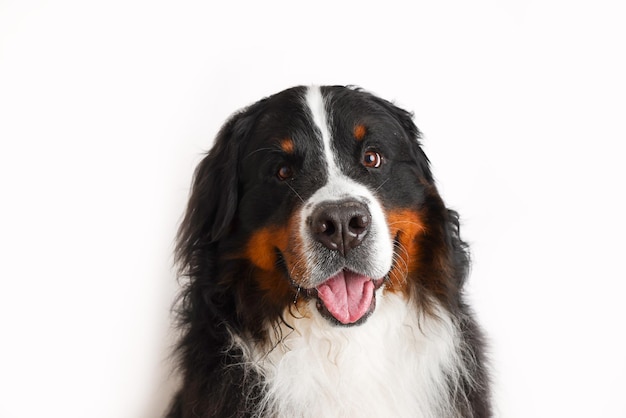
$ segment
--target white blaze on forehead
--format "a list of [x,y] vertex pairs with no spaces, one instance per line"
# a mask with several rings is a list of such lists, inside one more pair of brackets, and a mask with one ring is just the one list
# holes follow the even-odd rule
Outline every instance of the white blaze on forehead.
[[[343,173],[338,163],[339,159],[332,144],[333,139],[331,127],[332,115],[327,111],[326,103],[319,86],[314,86],[307,89],[305,100],[314,124],[320,132],[320,138],[327,170],[327,183],[315,192],[308,200],[303,208],[300,224],[300,233],[308,249],[306,254],[313,254],[313,241],[308,232],[307,220],[319,203],[330,201],[337,201],[345,199],[354,199],[366,204],[372,217],[372,221],[368,240],[362,244],[370,247],[371,258],[367,261],[369,273],[376,279],[380,278],[391,269],[393,249],[383,209],[375,195],[363,184],[351,178]],[[320,262],[314,257],[309,256],[307,260],[308,271],[313,271]]]
[[330,130],[329,115],[326,110],[326,106],[325,101],[319,86],[312,86],[307,89],[306,99],[306,103],[311,112],[314,124],[319,130],[321,134],[322,145],[329,176],[333,176],[341,173],[336,164],[332,149],[331,140],[332,135]]

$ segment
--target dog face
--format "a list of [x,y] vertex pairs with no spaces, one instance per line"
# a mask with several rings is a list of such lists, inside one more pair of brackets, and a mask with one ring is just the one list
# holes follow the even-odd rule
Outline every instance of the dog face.
[[[181,260],[196,278],[199,270],[220,271],[219,296],[233,295],[238,318],[244,322],[254,323],[271,312],[278,317],[295,306],[301,315],[321,315],[333,325],[354,325],[364,323],[375,312],[377,292],[397,292],[427,300],[434,297],[450,304],[450,296],[459,284],[449,279],[455,275],[454,251],[454,217],[443,205],[434,186],[427,159],[418,143],[419,133],[407,112],[364,91],[343,87],[296,87],[267,98],[234,115],[223,127],[211,151],[197,169],[187,214],[180,231],[178,253]],[[209,259],[221,261],[207,265]]]
[[482,335],[461,293],[469,262],[465,244],[460,240],[457,214],[445,207],[436,190],[427,159],[418,143],[420,134],[407,112],[362,90],[343,87],[296,87],[266,98],[233,115],[220,130],[213,147],[196,170],[188,207],[179,231],[176,256],[185,280],[180,302],[180,323],[183,333],[178,347],[184,382],[168,416],[261,416],[325,416],[329,412],[347,416],[490,416],[487,375],[483,365]]

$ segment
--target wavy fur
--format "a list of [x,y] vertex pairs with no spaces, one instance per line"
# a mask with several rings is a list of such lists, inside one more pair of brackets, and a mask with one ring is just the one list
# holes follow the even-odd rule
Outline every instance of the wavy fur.
[[[233,115],[221,129],[210,152],[196,169],[187,210],[179,230],[176,252],[183,287],[177,305],[177,315],[182,335],[177,350],[183,383],[166,417],[173,418],[210,417],[342,417],[346,416],[451,417],[490,417],[491,411],[483,336],[463,296],[463,286],[469,271],[468,246],[460,239],[458,214],[446,208],[436,189],[428,161],[419,144],[420,134],[407,111],[359,89],[340,87],[296,87],[265,99]],[[297,260],[307,260],[309,250],[336,262],[336,255],[307,236],[307,212],[318,203],[315,192],[335,181],[321,155],[331,156],[345,186],[329,188],[330,193],[351,194],[350,190],[365,190],[356,198],[383,209],[388,219],[401,219],[383,226],[378,218],[376,228],[389,228],[393,243],[392,268],[375,294],[372,314],[357,325],[340,326],[321,313],[319,298],[294,271],[307,271],[289,258],[291,253],[300,254]],[[379,170],[364,170],[352,153],[374,147],[384,153],[385,165]],[[270,174],[287,163],[297,173],[293,179],[278,181]],[[306,97],[314,88],[323,100],[319,110],[308,108]],[[333,142],[318,140],[322,119]],[[381,234],[362,245],[375,251]],[[348,134],[356,123],[359,127],[357,141]],[[279,144],[286,138],[293,143],[281,150]],[[327,112],[317,119],[314,112]]]

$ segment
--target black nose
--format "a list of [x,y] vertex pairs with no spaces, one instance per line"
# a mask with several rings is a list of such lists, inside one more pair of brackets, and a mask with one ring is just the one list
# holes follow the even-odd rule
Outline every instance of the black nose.
[[328,248],[337,251],[345,257],[350,250],[361,244],[370,227],[371,221],[371,216],[365,204],[352,200],[336,202],[322,202],[313,212],[309,221],[309,227],[314,238]]

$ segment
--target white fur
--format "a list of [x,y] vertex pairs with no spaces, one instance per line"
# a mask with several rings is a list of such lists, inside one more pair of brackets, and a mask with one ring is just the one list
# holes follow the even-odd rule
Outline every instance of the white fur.
[[445,376],[459,377],[463,373],[457,328],[445,311],[439,310],[437,318],[426,315],[420,316],[401,295],[382,291],[377,293],[378,305],[374,314],[362,325],[351,327],[339,327],[332,325],[317,313],[312,301],[304,312],[285,313],[286,324],[270,331],[274,338],[266,344],[246,345],[244,349],[248,356],[248,364],[263,376],[266,395],[258,415],[284,418],[367,417],[454,417]]
[[331,134],[329,116],[321,90],[318,86],[312,86],[307,89],[306,97],[305,100],[313,118],[314,123],[321,133],[321,138],[329,175],[329,178],[340,173],[338,168],[332,151],[331,142]]
[[[262,376],[264,397],[257,415],[280,418],[371,417],[419,417],[424,418],[455,417],[453,402],[458,393],[455,383],[467,375],[461,360],[462,349],[458,328],[449,314],[435,303],[434,315],[425,314],[403,295],[386,291],[383,285],[376,293],[376,310],[362,325],[348,327],[336,326],[321,316],[312,300],[297,311],[296,304],[283,313],[284,322],[268,325],[270,340],[262,343],[251,343],[249,339],[233,338],[234,343],[241,347],[247,365]],[[302,207],[299,230],[305,246],[305,253],[312,254],[314,242],[307,232],[306,220],[319,202],[356,198],[367,204],[372,216],[369,241],[371,255],[367,268],[372,276],[383,277],[391,268],[393,253],[392,241],[381,204],[368,188],[343,174],[333,149],[328,117],[320,89],[314,86],[308,90],[305,101],[322,136],[321,140],[327,164],[328,181]],[[309,272],[314,272],[318,261],[311,255],[307,261]]]
[[[315,192],[307,201],[301,211],[299,231],[304,243],[304,253],[310,255],[307,261],[307,271],[314,272],[315,266],[321,262],[315,257],[316,253],[313,249],[315,242],[308,232],[307,220],[317,205],[322,202],[329,201],[338,201],[349,198],[363,202],[367,205],[371,216],[371,222],[368,241],[371,246],[370,252],[371,256],[367,262],[367,272],[373,279],[381,279],[392,267],[393,247],[382,206],[372,192],[366,187],[343,174],[340,168],[332,142],[329,115],[326,110],[323,96],[319,87],[311,87],[307,90],[306,103],[313,117],[313,121],[320,131],[327,169],[328,179],[326,184]],[[308,287],[319,284],[319,278],[313,277],[301,284]]]

